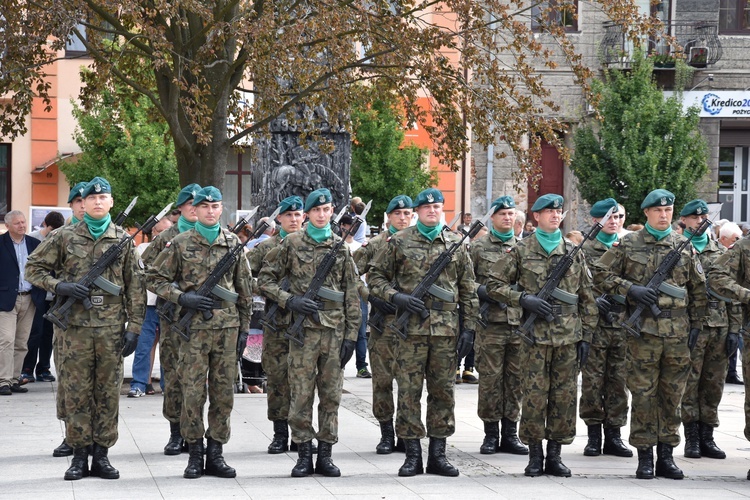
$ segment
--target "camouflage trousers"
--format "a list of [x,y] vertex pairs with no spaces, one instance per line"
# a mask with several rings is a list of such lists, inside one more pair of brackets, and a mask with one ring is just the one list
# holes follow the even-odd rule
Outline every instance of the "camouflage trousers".
[[640,338],[628,337],[627,385],[632,397],[632,404],[629,442],[633,447],[642,448],[655,446],[659,441],[674,447],[680,444],[679,428],[681,423],[680,412],[680,404],[690,370],[690,354],[685,337],[668,338],[642,333]]
[[580,416],[588,426],[602,424],[607,428],[619,428],[625,426],[627,422],[628,406],[628,394],[626,384],[626,365],[627,345],[624,330],[612,328],[599,328],[595,334],[594,340],[591,345],[588,360],[582,371],[582,380],[580,406]]
[[[62,379],[62,373],[63,369],[61,360],[59,343],[64,333],[59,327],[53,325],[53,362],[56,368],[56,371],[58,375],[58,379]],[[58,419],[64,421],[65,419],[65,404],[64,400],[65,390],[63,385],[60,381],[57,386],[56,401],[56,415]]]
[[[304,332],[304,345],[300,346],[295,342],[289,342],[289,351],[288,364],[290,392],[291,396],[288,422],[292,432],[292,440],[297,443],[309,442],[314,438],[327,443],[335,444],[338,440],[338,413],[343,385],[343,371],[341,367],[340,353],[344,335],[344,325],[342,321],[336,329],[324,328],[306,328]],[[319,432],[315,433],[312,423],[312,414],[316,387],[318,394],[318,416]]]
[[745,401],[744,405],[745,421],[744,436],[745,434],[746,439],[750,441],[750,386],[747,384],[750,384],[750,338],[746,334],[743,339],[743,345],[741,355],[742,362],[743,380],[745,384]]
[[[183,399],[180,420],[181,435],[189,443],[193,443],[205,437],[210,438],[223,444],[227,443],[230,437],[230,415],[233,409],[234,393],[234,383],[236,379],[238,366],[236,353],[238,333],[238,327],[193,331],[190,339],[187,343],[180,338],[179,374],[182,380]],[[208,419],[208,430],[204,428],[203,412],[207,397],[209,402]]]
[[380,422],[393,421],[395,410],[393,391],[393,385],[397,363],[396,355],[398,344],[398,337],[385,325],[389,323],[383,322],[383,332],[379,333],[373,329],[368,340],[368,346],[372,377],[373,399],[372,403],[373,415]]
[[161,318],[160,323],[159,352],[159,359],[161,368],[163,372],[164,383],[162,412],[164,417],[171,423],[180,423],[182,410],[183,398],[182,385],[179,372],[180,346],[184,342],[180,335],[171,331],[172,323]]
[[63,401],[66,426],[66,443],[75,448],[81,448],[96,443],[107,448],[113,447],[118,438],[118,421],[120,390],[123,378],[122,339],[123,326],[88,327],[70,326],[65,332],[58,330],[56,345],[58,351],[57,358],[60,362],[59,383],[64,393]]
[[[485,422],[499,422],[503,417],[515,422],[519,422],[523,388],[521,360],[523,349],[519,336],[515,340],[511,337],[513,327],[507,324],[491,323],[488,330],[483,330],[479,332],[477,344],[477,369],[479,374],[478,401],[478,417]],[[498,335],[501,330],[504,334]]]
[[553,440],[563,444],[571,444],[575,438],[577,411],[577,379],[578,369],[576,357],[576,344],[556,346],[536,344],[525,348],[525,374],[522,417],[520,422],[519,437],[525,443],[538,442],[544,439]]
[[290,388],[288,376],[288,361],[290,341],[284,337],[285,327],[277,325],[275,332],[268,328],[264,328],[263,347],[261,361],[263,370],[266,376],[267,386],[267,416],[270,421],[284,420],[288,419],[290,403]]
[[[447,438],[455,433],[455,419],[454,412],[455,406],[456,336],[428,336],[411,334],[406,340],[398,339],[396,379],[398,386],[398,409],[396,423],[396,432],[398,437],[404,439],[420,439],[426,436],[438,438]],[[428,390],[426,419],[427,423],[426,431],[421,419],[421,399],[424,380]]]
[[728,327],[709,327],[705,325],[691,354],[691,367],[681,405],[682,421],[686,423],[695,422],[702,422],[713,427],[719,427],[718,409],[722,396],[728,369],[728,358],[726,354],[726,342]]

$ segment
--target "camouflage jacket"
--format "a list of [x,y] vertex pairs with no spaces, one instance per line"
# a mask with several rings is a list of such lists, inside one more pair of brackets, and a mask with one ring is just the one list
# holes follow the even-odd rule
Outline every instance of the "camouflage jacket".
[[150,266],[159,254],[174,237],[180,234],[177,223],[162,232],[153,239],[151,243],[144,252],[141,257],[142,261],[146,267]]
[[[368,281],[371,293],[390,302],[396,292],[411,293],[423,278],[431,265],[443,251],[447,250],[453,243],[459,241],[460,237],[448,231],[443,231],[431,242],[420,234],[416,226],[411,226],[395,234],[370,262],[368,273]],[[476,331],[476,320],[479,308],[472,262],[466,246],[462,244],[453,255],[451,261],[438,278],[435,284],[452,294],[459,306],[463,315],[465,329]],[[458,311],[453,310],[431,310],[428,319],[424,322],[423,329],[418,329],[422,320],[413,314],[410,320],[406,332],[411,335],[456,336],[459,328]],[[428,294],[430,300],[440,300]]]
[[727,303],[720,294],[711,288],[711,276],[709,272],[712,268],[714,263],[720,256],[726,252],[725,248],[719,243],[709,238],[708,243],[702,252],[698,254],[702,267],[705,271],[709,273],[705,275],[706,281],[708,307],[706,311],[705,325],[709,327],[727,327],[729,324],[729,315],[739,315],[739,318],[734,318],[734,323],[742,322],[741,309],[737,303],[734,308],[731,303]]
[[265,258],[270,251],[281,243],[282,239],[280,235],[277,234],[262,241],[257,245],[251,249],[249,251],[247,255],[252,275],[256,278],[258,277]]
[[[282,308],[286,307],[287,300],[294,295],[301,296],[307,291],[318,267],[325,256],[340,239],[338,235],[319,243],[312,239],[303,229],[284,238],[281,243],[270,251],[263,262],[258,281],[259,288],[264,296],[279,303]],[[317,312],[321,323],[316,323],[312,316],[307,316],[303,324],[305,328],[318,328],[323,327],[335,329],[344,322],[344,339],[356,341],[361,317],[360,303],[357,288],[359,279],[354,262],[346,245],[339,247],[333,267],[325,279],[323,286],[336,292],[343,292],[344,298],[339,308],[334,301],[324,301],[327,309]],[[285,276],[289,279],[290,288],[288,292],[282,291],[281,282]]]
[[[645,228],[623,236],[617,246],[613,246],[597,261],[593,264],[595,285],[604,293],[626,295],[633,284],[646,285],[656,271],[663,258],[685,238],[674,231],[658,242]],[[671,318],[658,321],[647,310],[641,317],[641,332],[662,337],[687,337],[690,328],[702,328],[707,302],[705,280],[702,267],[692,247],[688,246],[682,253],[680,260],[668,279],[667,283],[686,290],[685,298],[676,298],[660,292],[657,306],[663,310],[687,310],[689,320],[683,317]],[[630,313],[638,305],[628,298]]]
[[[539,243],[536,237],[529,237],[521,240],[513,247],[507,249],[490,270],[487,286],[489,297],[516,307],[520,307],[520,298],[524,292],[530,294],[538,293],[560,258],[576,246],[566,238],[548,255]],[[562,311],[552,323],[547,323],[544,318],[538,318],[535,323],[533,332],[538,344],[559,346],[575,343],[581,340],[591,342],[593,333],[598,321],[598,311],[593,293],[591,273],[582,254],[578,252],[572,265],[558,285],[559,289],[575,297],[576,304],[564,304],[552,298],[548,301],[552,305],[561,307]]]
[[[74,225],[66,225],[51,233],[47,237],[29,257],[24,277],[32,284],[53,293],[58,282],[77,282],[94,266],[96,262],[112,245],[117,244],[126,233],[122,228],[111,223],[102,236],[95,240],[91,235],[86,224],[82,222]],[[124,325],[127,320],[129,331],[140,333],[145,314],[146,298],[145,287],[138,254],[134,246],[130,246],[124,249],[118,259],[103,273],[102,277],[122,288],[119,298],[111,295],[94,286],[90,287],[93,306],[88,312],[79,301],[74,304],[70,313],[69,324],[74,326],[95,327]],[[93,297],[102,297],[98,301]]]
[[[743,238],[734,244],[714,260],[709,271],[709,278],[712,290],[718,294],[739,302],[746,306],[750,303],[750,239]],[[740,308],[735,306],[730,307],[729,322],[729,332],[739,332],[744,326]]]
[[[164,299],[178,304],[179,298],[184,292],[195,291],[203,284],[225,254],[240,243],[239,238],[228,230],[222,229],[215,241],[211,244],[194,229],[179,234],[166,243],[164,250],[160,252],[146,272],[147,285],[149,289]],[[213,318],[206,320],[201,313],[194,316],[190,326],[191,330],[206,330],[239,327],[240,331],[248,331],[252,304],[252,288],[251,275],[245,254],[241,252],[232,269],[223,276],[219,285],[240,295],[236,303],[222,302],[221,307],[213,310]],[[174,317],[179,318],[181,306],[177,305]]]
[[[387,230],[380,233],[365,243],[355,252],[353,256],[359,272],[362,275],[367,274],[370,268],[371,262],[375,255],[387,245],[392,235]],[[365,301],[369,296],[369,288],[365,287],[360,287],[360,294]]]
[[[490,275],[490,271],[494,264],[511,248],[516,245],[518,241],[515,236],[506,242],[504,242],[489,232],[471,243],[470,248],[470,255],[474,266],[474,270],[476,277],[477,287],[482,284],[486,285]],[[522,315],[522,308],[518,307],[508,307],[503,310],[496,304],[491,304],[487,312],[487,318],[490,323],[507,323],[511,325],[518,325]]]
[[[608,250],[608,247],[601,242],[595,239],[593,240],[589,239],[583,244],[582,251],[586,259],[587,265],[591,268],[596,261]],[[618,319],[613,323],[608,323],[600,314],[598,327],[602,328],[615,329],[620,329],[620,323],[626,319],[624,311],[619,313],[611,313]],[[602,290],[598,287],[594,285],[594,293],[597,297],[603,294]],[[614,300],[610,294],[606,294],[610,303],[614,305],[619,303]],[[615,246],[619,245],[619,240],[612,245]]]

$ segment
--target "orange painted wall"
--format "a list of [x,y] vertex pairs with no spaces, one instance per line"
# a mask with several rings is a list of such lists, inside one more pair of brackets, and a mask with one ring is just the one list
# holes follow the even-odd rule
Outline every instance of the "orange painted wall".
[[[46,68],[48,80],[50,84],[51,111],[45,110],[46,105],[42,99],[38,98],[34,99],[30,120],[31,149],[31,166],[32,170],[56,158],[59,152],[58,141],[58,116],[55,104],[58,96],[58,63],[53,63]],[[56,165],[52,165],[43,172],[39,173],[32,173],[32,205],[46,205],[55,206],[58,202],[58,188],[59,172]]]

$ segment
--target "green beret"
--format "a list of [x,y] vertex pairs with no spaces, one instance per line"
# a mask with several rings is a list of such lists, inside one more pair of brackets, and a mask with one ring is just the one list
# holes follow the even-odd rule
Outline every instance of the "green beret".
[[199,190],[195,196],[192,205],[195,206],[199,205],[202,201],[213,202],[222,201],[222,195],[218,188],[211,186],[206,186]]
[[439,189],[433,188],[428,188],[419,193],[413,203],[413,208],[416,208],[422,205],[426,204],[439,203],[443,203],[444,199],[443,195]]
[[667,190],[661,189],[656,189],[649,193],[643,201],[640,208],[644,209],[656,206],[670,206],[674,205],[675,195]]
[[562,196],[555,194],[545,194],[537,199],[531,209],[532,212],[538,212],[544,209],[550,208],[555,209],[562,209],[564,201],[564,199]]
[[613,213],[617,212],[618,208],[618,204],[616,200],[612,198],[607,198],[607,199],[598,201],[592,206],[590,211],[590,215],[595,218],[600,218],[604,217],[611,208],[614,208]]
[[700,199],[696,199],[687,203],[680,213],[679,216],[700,215],[708,215],[708,207],[705,201]]
[[304,204],[301,197],[297,196],[289,196],[280,202],[279,206],[280,210],[279,213],[283,213],[289,211],[298,211],[303,209]]
[[69,204],[73,202],[76,197],[80,197],[85,188],[87,184],[86,182],[78,182],[71,190],[68,199]]
[[111,187],[109,183],[106,179],[99,177],[95,177],[90,181],[89,181],[83,189],[81,196],[84,198],[92,194],[111,194]]
[[412,199],[408,196],[404,195],[398,195],[392,199],[388,205],[386,210],[386,214],[389,214],[395,210],[400,209],[411,209],[413,203]]
[[194,199],[197,194],[202,188],[199,184],[193,183],[186,186],[179,192],[176,203],[175,207],[179,207],[187,202]]
[[516,207],[513,197],[509,196],[501,196],[492,202],[491,206],[493,209],[493,214],[502,209],[508,209]]
[[304,210],[306,212],[310,211],[312,208],[329,203],[332,203],[332,196],[330,191],[326,188],[320,188],[310,193],[305,201]]

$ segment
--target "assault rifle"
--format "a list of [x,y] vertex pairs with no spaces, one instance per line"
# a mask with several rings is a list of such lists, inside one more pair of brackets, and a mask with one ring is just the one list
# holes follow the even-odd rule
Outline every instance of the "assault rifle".
[[[431,265],[426,274],[414,289],[410,295],[415,298],[422,300],[430,291],[442,272],[448,265],[451,261],[453,256],[467,238],[474,238],[487,223],[491,217],[495,207],[491,207],[482,219],[473,222],[468,231],[461,230],[462,236],[460,240],[454,243],[447,249],[442,252]],[[390,324],[389,327],[405,340],[407,339],[406,327],[412,313],[404,310],[395,322]],[[423,323],[429,316],[429,310],[425,308],[420,315]]]
[[[557,263],[550,273],[541,289],[536,295],[537,298],[547,301],[551,298],[556,298],[565,302],[564,295],[568,293],[558,289],[558,286],[573,263],[576,255],[580,251],[587,240],[595,238],[599,232],[607,222],[617,207],[612,207],[599,222],[595,222],[591,229],[585,234],[581,242],[571,250],[567,252]],[[533,327],[538,315],[535,313],[531,313],[520,327],[514,332],[521,336],[527,344],[531,346],[535,344],[535,339],[533,333]],[[545,318],[547,322],[551,322],[555,319],[551,313]]]
[[[345,243],[346,238],[351,234],[356,234],[356,232],[363,222],[372,204],[372,199],[360,215],[356,215],[352,224],[349,228],[333,246],[323,258],[304,295],[303,296],[308,299],[315,300],[321,297],[320,292],[326,277],[329,274],[335,263],[338,252]],[[297,314],[294,321],[285,334],[285,338],[293,341],[302,347],[304,344],[304,334],[302,326],[307,316],[306,314]]]
[[[690,232],[689,236],[672,249],[662,261],[656,271],[647,284],[646,287],[651,289],[657,292],[662,291],[670,295],[675,293],[674,287],[666,283],[666,279],[670,276],[672,271],[680,260],[682,251],[690,245],[693,238],[701,235],[712,225],[712,221],[707,218],[702,220],[701,224],[697,227],[695,232]],[[645,304],[639,303],[636,309],[631,315],[626,322],[621,323],[621,326],[629,333],[635,337],[640,337],[640,326],[639,321],[640,317],[646,308]],[[659,316],[661,312],[656,303],[648,306],[652,314],[655,318]]]
[[[77,283],[87,288],[94,285],[113,296],[119,296],[122,288],[106,279],[102,275],[119,257],[124,250],[132,246],[134,238],[141,232],[149,232],[171,208],[172,202],[157,215],[149,217],[143,225],[137,226],[137,230],[131,235],[126,235],[121,238],[118,243],[109,247],[83,277]],[[77,299],[73,297],[66,297],[58,295],[54,304],[43,317],[63,330],[67,330],[70,311]],[[88,310],[94,306],[88,297],[82,300],[83,307]],[[130,209],[135,204],[131,203]]]
[[340,221],[343,216],[346,212],[349,205],[345,204],[331,222],[331,229],[335,234],[340,235],[341,230],[340,229]]

